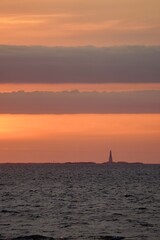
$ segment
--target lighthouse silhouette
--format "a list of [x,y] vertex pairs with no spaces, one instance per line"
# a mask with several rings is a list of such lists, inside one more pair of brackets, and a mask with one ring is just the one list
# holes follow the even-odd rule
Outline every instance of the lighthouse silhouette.
[[111,150],[110,150],[108,163],[113,163],[112,152]]

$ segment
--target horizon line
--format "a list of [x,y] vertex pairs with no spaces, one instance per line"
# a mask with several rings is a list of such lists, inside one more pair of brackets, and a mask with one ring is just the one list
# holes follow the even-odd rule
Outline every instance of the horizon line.
[[[82,162],[78,161],[80,162],[0,162],[0,165],[5,164],[58,164],[56,165],[65,164],[89,164],[100,165],[104,165],[106,164],[107,166],[107,162]],[[138,163],[142,164],[141,163],[144,165],[160,165],[160,163],[152,163],[136,162],[123,162],[126,163],[126,165],[131,164],[140,164]],[[122,164],[124,163],[121,161],[117,162],[113,162],[116,163],[122,163]]]

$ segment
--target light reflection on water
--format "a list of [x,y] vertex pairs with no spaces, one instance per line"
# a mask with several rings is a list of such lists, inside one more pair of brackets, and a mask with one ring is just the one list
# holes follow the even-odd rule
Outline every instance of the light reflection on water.
[[1,201],[0,208],[0,238],[4,239],[22,236],[26,239],[26,236],[37,235],[51,237],[57,239],[130,239],[158,240],[160,233],[160,214],[160,190],[159,186],[160,180],[160,165],[138,165],[110,166],[91,164],[8,164],[0,164],[0,197]]

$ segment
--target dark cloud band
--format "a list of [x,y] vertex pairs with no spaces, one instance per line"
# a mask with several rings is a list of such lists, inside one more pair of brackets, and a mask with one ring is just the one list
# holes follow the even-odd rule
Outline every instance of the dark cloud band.
[[3,114],[65,114],[94,113],[98,114],[117,113],[160,113],[160,91],[145,91],[123,92],[109,92],[111,93],[103,92],[102,93],[96,92],[81,92],[77,91],[53,92],[27,92],[19,91],[21,92],[4,93],[0,93],[0,113]]
[[148,47],[142,46],[114,47],[106,47],[102,48],[90,47],[74,47],[76,48],[69,47],[37,47],[15,46],[0,46],[0,83],[123,83],[160,83],[160,46],[152,46]]

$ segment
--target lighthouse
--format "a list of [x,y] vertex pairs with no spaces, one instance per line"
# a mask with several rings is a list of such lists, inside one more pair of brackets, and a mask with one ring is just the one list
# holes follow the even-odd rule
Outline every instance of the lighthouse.
[[112,164],[113,162],[112,155],[112,151],[110,150],[108,163]]

